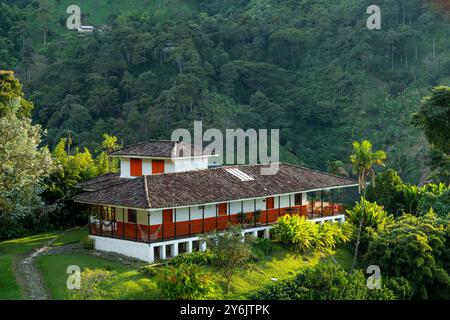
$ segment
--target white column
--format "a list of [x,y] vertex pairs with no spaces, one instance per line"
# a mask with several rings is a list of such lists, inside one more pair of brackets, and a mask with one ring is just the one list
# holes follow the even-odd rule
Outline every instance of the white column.
[[147,262],[152,263],[154,262],[154,248],[153,246],[149,246],[149,261]]
[[188,241],[187,244],[187,253],[192,253],[193,247],[192,241]]
[[176,257],[178,254],[178,249],[179,243],[177,242],[171,245],[171,255],[172,257]]
[[160,259],[165,260],[166,258],[166,245],[161,245],[160,248]]
[[206,250],[206,243],[205,241],[201,241],[200,246],[200,251],[205,252]]
[[258,231],[253,231],[253,235],[256,239],[258,236]]
[[264,229],[264,238],[269,239],[270,237],[270,236],[269,233],[270,235],[269,229]]

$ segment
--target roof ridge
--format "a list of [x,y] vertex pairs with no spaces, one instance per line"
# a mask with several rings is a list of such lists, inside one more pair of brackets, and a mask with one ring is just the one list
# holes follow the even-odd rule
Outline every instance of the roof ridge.
[[146,199],[148,207],[149,208],[151,208],[150,198],[149,195],[147,181],[147,175],[144,175],[144,187]]

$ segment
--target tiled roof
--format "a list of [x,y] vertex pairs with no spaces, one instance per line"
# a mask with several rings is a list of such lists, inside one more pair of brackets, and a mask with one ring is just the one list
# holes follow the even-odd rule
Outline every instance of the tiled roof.
[[190,156],[202,156],[202,148],[198,146],[194,145],[188,144],[182,141],[162,140],[148,140],[141,142],[128,146],[122,148],[122,149],[115,151],[110,154],[113,156],[132,156],[155,157],[166,158],[187,156],[185,150],[190,150]]
[[95,178],[78,184],[77,187],[82,189],[86,191],[94,191],[102,189],[123,182],[127,180],[130,180],[130,178],[121,178],[119,174],[115,173],[107,173],[109,174],[102,175]]
[[[83,193],[75,197],[75,201],[89,204],[110,205],[147,209],[154,208],[168,208],[244,199],[299,192],[325,188],[350,186],[357,185],[355,180],[329,174],[302,167],[281,163],[278,172],[273,175],[261,175],[261,165],[232,166],[184,172],[149,175],[127,180],[118,184],[96,191]],[[243,180],[227,171],[230,168],[236,168],[254,179],[251,180]]]

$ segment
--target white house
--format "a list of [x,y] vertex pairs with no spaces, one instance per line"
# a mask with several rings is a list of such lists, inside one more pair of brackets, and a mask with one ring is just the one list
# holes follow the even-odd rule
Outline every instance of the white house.
[[242,224],[243,233],[263,237],[269,237],[269,230],[279,217],[288,214],[302,215],[315,222],[332,221],[343,221],[343,189],[358,186],[354,180],[280,162],[278,172],[273,175],[261,175],[261,165],[245,165],[208,168],[208,159],[212,155],[204,155],[202,149],[185,143],[165,140],[152,140],[135,144],[114,152],[110,155],[120,159],[120,173],[103,175],[79,185],[85,192],[74,197],[74,201],[90,205],[89,234],[96,242],[96,249],[116,252],[151,262],[156,258],[165,259],[169,256],[175,256],[182,252],[205,249],[205,244],[200,242],[199,234],[213,230],[222,230],[233,224]]

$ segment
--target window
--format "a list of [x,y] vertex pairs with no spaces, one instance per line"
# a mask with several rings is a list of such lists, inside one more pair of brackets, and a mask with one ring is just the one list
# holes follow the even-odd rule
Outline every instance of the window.
[[221,203],[219,204],[218,205],[218,215],[227,215],[227,203]]
[[130,176],[141,176],[142,174],[142,159],[130,159]]
[[[113,218],[113,208],[111,207],[102,207],[101,210],[102,220],[111,221]],[[115,211],[114,212],[115,214]]]
[[155,174],[164,173],[165,169],[165,167],[164,160],[152,160],[152,174]]
[[302,205],[302,193],[299,193],[295,194],[295,196],[294,201],[295,205]]
[[136,223],[137,221],[137,211],[133,209],[128,209],[128,222],[131,223]]

